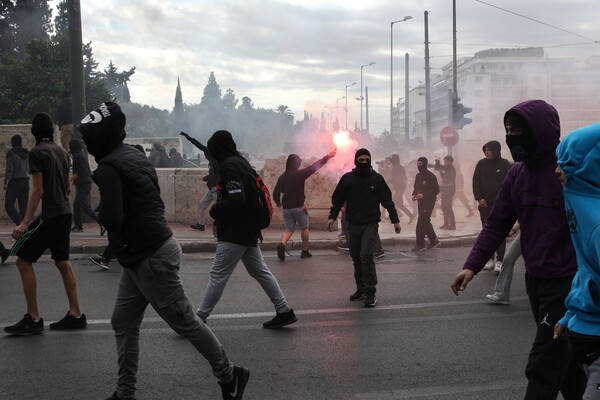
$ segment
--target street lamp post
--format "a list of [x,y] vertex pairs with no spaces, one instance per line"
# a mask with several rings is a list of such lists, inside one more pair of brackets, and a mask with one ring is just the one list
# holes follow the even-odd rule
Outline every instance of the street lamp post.
[[405,16],[402,20],[392,21],[390,26],[391,30],[390,43],[390,136],[393,137],[393,25],[396,23],[403,22],[407,20],[412,19],[412,16]]
[[348,131],[347,123],[348,109],[348,87],[356,85],[356,82],[353,83],[345,86],[345,95],[346,93],[345,100],[345,130]]
[[363,126],[363,98],[364,100],[363,91],[363,68],[366,67],[370,66],[375,64],[375,62],[369,62],[371,63],[365,65],[361,65],[361,79],[360,84],[361,88],[360,101],[361,106],[360,113],[361,113],[360,120],[360,126],[361,132],[362,134]]

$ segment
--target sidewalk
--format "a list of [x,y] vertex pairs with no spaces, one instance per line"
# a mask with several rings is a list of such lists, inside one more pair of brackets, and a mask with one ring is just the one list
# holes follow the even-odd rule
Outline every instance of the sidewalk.
[[[436,217],[432,218],[432,223],[443,247],[470,247],[481,230],[481,224],[478,213],[468,219],[463,216],[467,213],[459,206],[455,212],[457,219],[457,227],[456,231],[442,230],[438,228],[443,222],[443,218],[439,210]],[[180,242],[184,253],[214,252],[216,247],[216,239],[212,234],[212,227],[207,225],[207,230],[202,232],[192,229],[189,224],[175,223],[169,223],[176,239]],[[71,234],[71,254],[101,254],[108,242],[106,236],[99,236],[99,227],[94,223],[84,223],[84,232]],[[410,249],[415,245],[415,233],[416,219],[409,226],[407,216],[402,216],[401,221],[401,234],[395,234],[393,226],[389,221],[384,219],[380,224],[379,232],[384,247],[389,246],[404,246]],[[334,232],[311,230],[310,235],[310,249],[335,249],[339,243],[338,238],[340,231]],[[273,226],[263,231],[264,239],[260,249],[274,252],[280,241],[283,229]],[[10,248],[12,241],[11,235],[15,225],[8,219],[0,220],[0,239],[6,247]],[[287,244],[286,250],[301,250],[300,232],[298,229]]]

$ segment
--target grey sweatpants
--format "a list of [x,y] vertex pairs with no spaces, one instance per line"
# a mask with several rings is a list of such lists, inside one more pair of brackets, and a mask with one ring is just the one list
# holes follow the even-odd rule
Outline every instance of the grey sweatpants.
[[213,333],[196,315],[185,293],[178,274],[180,264],[182,260],[182,252],[179,244],[172,236],[153,254],[133,267],[123,268],[120,279],[117,297],[111,321],[116,338],[119,370],[118,374],[117,395],[122,399],[135,398],[135,390],[139,353],[139,332],[145,309],[149,303],[160,316],[176,332],[187,339],[210,363],[213,373],[220,381],[227,382],[233,378],[233,369],[221,344]]

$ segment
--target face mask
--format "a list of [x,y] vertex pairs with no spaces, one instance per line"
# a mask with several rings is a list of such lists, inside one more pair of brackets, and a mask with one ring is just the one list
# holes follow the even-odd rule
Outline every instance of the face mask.
[[531,135],[506,135],[506,143],[510,150],[512,156],[515,162],[525,161],[533,155],[536,149],[536,145],[535,138]]
[[418,169],[419,173],[425,173],[427,170],[427,166],[425,165],[422,165],[418,166]]
[[367,175],[369,174],[371,170],[371,166],[370,162],[368,163],[361,163],[357,162],[355,163],[356,169],[355,167],[356,172],[360,175]]

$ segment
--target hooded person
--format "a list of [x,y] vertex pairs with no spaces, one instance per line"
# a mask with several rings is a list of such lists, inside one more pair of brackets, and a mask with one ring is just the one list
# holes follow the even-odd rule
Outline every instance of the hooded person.
[[393,191],[393,199],[395,206],[406,214],[409,218],[409,224],[413,222],[414,217],[413,213],[404,205],[404,197],[407,185],[407,174],[405,169],[400,162],[400,158],[398,154],[393,154],[390,156],[391,168],[391,188]]
[[[441,246],[431,222],[431,215],[435,206],[437,195],[440,192],[437,178],[433,172],[429,171],[428,166],[428,159],[425,157],[419,157],[416,164],[418,172],[415,177],[412,195],[412,200],[418,202],[418,216],[416,228],[416,243],[412,251],[422,251]],[[425,240],[426,236],[429,242],[426,248],[425,244]]]
[[572,241],[577,255],[577,264],[578,270],[573,280],[570,292],[565,302],[567,311],[555,327],[555,336],[558,340],[564,336],[568,337],[570,352],[575,359],[583,364],[587,373],[588,381],[584,398],[595,398],[600,380],[600,293],[597,289],[600,285],[600,236],[598,232],[600,225],[600,215],[597,211],[600,205],[600,175],[598,171],[600,167],[600,122],[576,130],[567,135],[557,147],[558,167],[557,171],[563,184],[563,193]]
[[307,207],[305,203],[305,181],[326,164],[336,153],[335,149],[306,168],[300,169],[302,159],[296,154],[290,154],[287,159],[285,172],[279,176],[273,192],[273,198],[275,203],[279,208],[283,207],[284,232],[282,235],[281,242],[277,247],[277,253],[278,257],[282,262],[285,258],[285,247],[288,241],[292,236],[297,224],[301,230],[302,247],[301,258],[308,258],[312,256],[308,249],[309,243],[309,216]]
[[[498,141],[493,140],[486,143],[482,148],[485,157],[477,162],[474,171],[472,179],[473,194],[477,202],[482,226],[486,223],[488,217],[491,211],[503,181],[511,165],[509,161],[501,157],[501,146]],[[486,263],[485,270],[493,269],[496,273],[500,272],[506,249],[506,241],[503,241],[499,246],[496,252],[496,258],[493,257]]]
[[364,307],[374,307],[377,302],[376,292],[377,278],[374,256],[378,234],[378,229],[381,218],[380,206],[384,207],[388,212],[396,233],[399,234],[401,230],[397,211],[392,198],[392,193],[382,175],[372,169],[371,164],[371,154],[367,149],[363,148],[356,151],[354,158],[355,168],[341,177],[332,195],[332,205],[329,213],[328,224],[328,230],[332,231],[335,220],[345,203],[345,214],[348,225],[349,250],[353,261],[356,290],[349,298],[350,301],[364,301]]
[[139,353],[139,331],[147,304],[151,305],[173,330],[187,339],[209,361],[214,376],[219,379],[224,399],[232,399],[231,393],[242,393],[249,377],[248,369],[232,366],[221,344],[211,330],[196,316],[183,288],[178,273],[182,258],[181,246],[174,238],[164,216],[165,207],[160,195],[160,189],[155,168],[147,157],[137,149],[124,143],[126,118],[118,104],[107,101],[86,116],[78,126],[88,150],[97,159],[98,167],[93,175],[100,191],[99,219],[108,231],[109,246],[123,267],[111,321],[116,336],[119,372],[116,390],[111,399],[135,398]]
[[560,181],[555,172],[557,165],[556,149],[560,139],[560,126],[558,113],[554,107],[542,100],[529,100],[513,106],[504,116],[507,143],[512,152],[517,151],[515,141],[509,136],[531,135],[532,139],[525,139],[531,144],[535,138],[536,147],[526,147],[524,160],[514,164],[507,173],[486,223],[476,240],[461,272],[456,275],[451,284],[452,291],[458,295],[484,266],[518,220],[520,224],[522,255],[525,265],[525,281],[527,293],[537,329],[525,372],[528,382],[525,399],[555,399],[560,391],[565,399],[580,399],[585,389],[586,377],[580,366],[569,355],[567,342],[553,339],[555,325],[565,314],[565,299],[570,290],[572,281],[577,269],[576,257],[569,231]]
[[[11,144],[12,148],[6,153],[6,163],[4,184],[5,194],[5,200],[4,204],[6,212],[16,226],[20,224],[27,210],[29,191],[29,167],[28,163],[29,151],[22,147],[22,137],[18,135],[11,136]],[[14,206],[17,202],[19,210]]]
[[256,183],[256,173],[248,161],[238,152],[236,144],[230,132],[223,130],[215,131],[206,144],[210,154],[219,164],[220,173],[217,188],[217,200],[210,210],[210,215],[215,221],[216,233],[218,240],[215,256],[211,267],[210,278],[203,298],[197,310],[197,315],[205,322],[221,297],[227,282],[240,260],[242,261],[247,271],[260,285],[274,306],[276,314],[272,319],[263,323],[263,328],[276,329],[296,322],[297,318],[292,308],[290,308],[277,280],[268,268],[258,245],[258,240],[262,237],[257,216],[258,194]]

